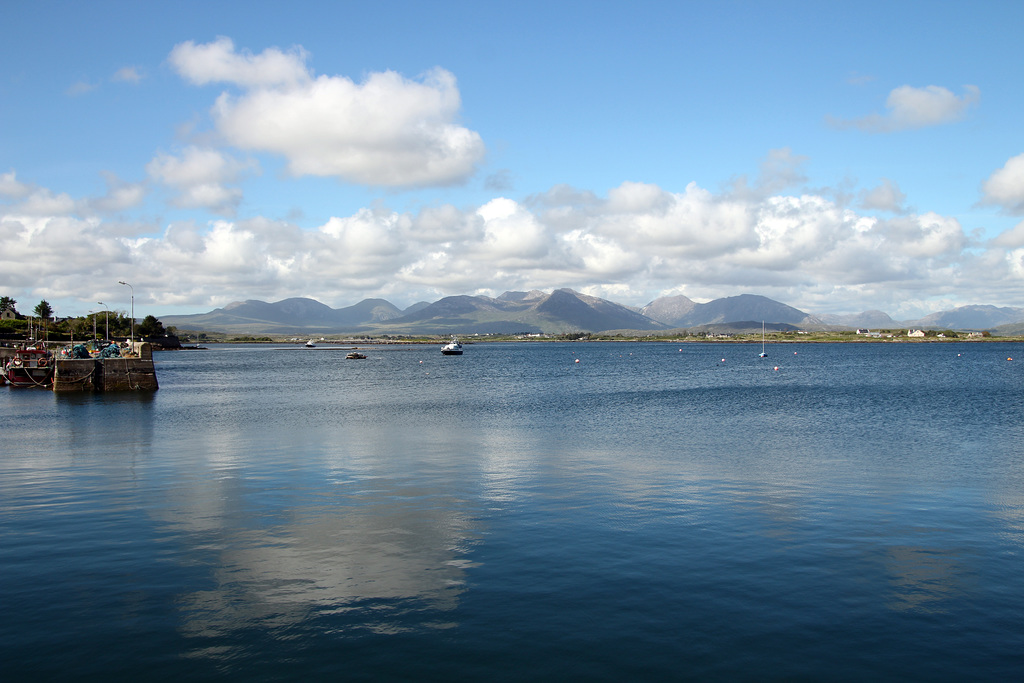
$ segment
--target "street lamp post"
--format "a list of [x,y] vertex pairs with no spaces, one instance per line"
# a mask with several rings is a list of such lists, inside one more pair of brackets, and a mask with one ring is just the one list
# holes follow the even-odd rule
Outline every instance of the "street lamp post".
[[134,291],[132,285],[124,281],[119,281],[119,284],[123,285],[128,286],[131,291],[131,334],[130,338],[133,345],[134,345]]
[[105,340],[109,340],[109,310],[104,302],[97,302],[99,305],[104,306],[105,312]]

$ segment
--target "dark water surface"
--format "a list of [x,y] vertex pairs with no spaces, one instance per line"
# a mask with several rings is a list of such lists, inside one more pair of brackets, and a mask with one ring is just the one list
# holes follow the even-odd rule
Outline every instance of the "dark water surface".
[[438,347],[370,347],[367,360],[349,360],[337,349],[230,346],[157,355],[160,390],[154,394],[60,396],[45,391],[0,389],[0,679],[82,679],[419,680],[1001,680],[1024,676],[1024,349],[1005,343],[775,345],[759,360],[760,346],[720,344],[471,344],[463,357],[441,357]]

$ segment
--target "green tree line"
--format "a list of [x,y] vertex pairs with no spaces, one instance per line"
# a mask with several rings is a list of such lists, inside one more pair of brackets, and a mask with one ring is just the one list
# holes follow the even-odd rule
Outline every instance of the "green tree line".
[[[10,310],[17,317],[0,320],[0,333],[17,335],[28,333],[30,325],[37,331],[35,337],[48,336],[52,339],[91,339],[94,335],[98,338],[128,338],[132,332],[132,320],[125,311],[97,311],[81,316],[53,319],[54,311],[51,305],[44,299],[35,306],[32,314],[26,316],[18,313],[16,300],[7,296],[0,296],[0,312]],[[155,337],[177,332],[173,327],[165,329],[162,323],[154,316],[148,315],[140,322],[135,322],[134,333],[136,338]]]

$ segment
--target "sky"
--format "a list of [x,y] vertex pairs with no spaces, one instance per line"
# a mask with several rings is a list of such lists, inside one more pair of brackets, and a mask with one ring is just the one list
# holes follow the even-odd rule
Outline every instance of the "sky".
[[1024,6],[1023,2],[654,2],[395,2],[19,2],[0,0],[0,294],[16,299],[23,314],[45,298],[60,317],[110,308],[145,316],[207,312],[235,301],[310,297],[337,309],[381,297],[401,308],[451,295],[568,288],[635,307],[675,294],[700,302],[742,294],[760,294],[811,313],[854,313],[877,309],[904,320],[969,304],[1024,307]]

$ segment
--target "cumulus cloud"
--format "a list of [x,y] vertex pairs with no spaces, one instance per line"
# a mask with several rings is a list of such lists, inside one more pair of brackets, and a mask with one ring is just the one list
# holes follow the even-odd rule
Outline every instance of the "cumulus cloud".
[[84,205],[87,213],[111,214],[124,211],[140,206],[146,197],[147,189],[143,183],[124,183],[112,173],[104,173],[104,177],[107,185],[107,193],[102,197],[85,200]]
[[0,206],[0,239],[5,247],[0,252],[0,285],[9,290],[42,291],[44,296],[61,297],[80,297],[83,283],[104,277],[112,284],[117,280],[116,269],[125,267],[132,257],[132,248],[119,237],[111,233],[104,222],[97,218],[81,218],[64,215],[42,216],[5,213]]
[[276,48],[269,48],[257,55],[247,51],[236,52],[233,41],[226,37],[218,37],[214,42],[196,45],[192,40],[173,47],[169,57],[170,64],[182,77],[196,85],[204,85],[217,82],[232,83],[247,88],[282,86],[293,86],[309,80],[309,74],[305,63],[309,55],[301,48],[295,48],[289,53]]
[[68,193],[55,193],[47,188],[34,187],[29,194],[23,197],[19,203],[12,207],[12,211],[17,214],[29,216],[68,216],[74,214],[80,206]]
[[754,201],[776,194],[800,184],[807,180],[802,168],[808,157],[794,154],[788,147],[770,150],[767,156],[761,161],[758,175],[752,182],[745,176],[738,176],[731,182],[730,195],[734,198],[749,201]]
[[175,47],[169,60],[178,73],[194,84],[225,82],[241,88],[241,93],[221,92],[212,110],[213,121],[224,140],[240,149],[273,153],[286,158],[289,171],[296,175],[334,176],[349,182],[383,187],[442,186],[465,182],[482,160],[486,149],[479,134],[457,123],[461,100],[454,75],[438,67],[413,80],[392,71],[370,73],[360,84],[342,76],[314,76],[306,66],[307,53],[297,48],[288,54],[272,47],[259,54],[238,53],[229,39],[223,38],[203,46],[188,42]]
[[10,213],[23,216],[55,217],[60,216],[91,216],[117,213],[141,205],[146,195],[146,186],[141,183],[126,183],[121,181],[112,173],[103,173],[107,186],[107,192],[104,196],[76,199],[65,193],[55,193],[49,189],[18,181],[13,171],[7,174],[0,175],[0,198],[16,200],[6,207]]
[[0,197],[11,199],[20,199],[28,195],[32,190],[31,186],[17,180],[16,174],[13,170],[4,174],[0,174]]
[[1024,247],[1024,222],[1021,222],[1012,228],[996,236],[991,242],[992,246],[1012,249],[1019,249]]
[[[438,206],[399,212],[380,205],[332,217],[313,229],[261,217],[203,223],[176,222],[156,231],[113,230],[101,217],[73,214],[95,204],[20,182],[13,172],[0,176],[0,191],[13,199],[0,206],[0,234],[6,249],[0,256],[1,283],[8,287],[45,276],[53,298],[79,296],[83,276],[98,280],[130,279],[137,288],[137,304],[202,310],[244,299],[278,300],[292,296],[310,296],[337,307],[378,295],[401,305],[445,295],[569,287],[639,306],[665,293],[682,293],[702,299],[753,291],[811,311],[842,311],[880,308],[897,316],[902,308],[935,296],[987,300],[993,280],[1012,291],[1024,291],[1024,230],[1019,226],[985,245],[972,244],[957,219],[932,213],[874,217],[815,193],[784,193],[762,197],[713,192],[690,182],[681,193],[652,184],[628,182],[598,194],[561,185],[523,201],[500,196],[474,207]],[[190,187],[224,178],[200,148],[160,160],[153,175],[170,184]],[[110,177],[108,198],[113,202],[125,186]],[[37,263],[30,274],[15,264]]]
[[931,85],[921,88],[903,85],[891,91],[886,101],[886,114],[874,114],[860,118],[844,120],[833,117],[827,119],[830,124],[838,128],[853,128],[872,133],[885,133],[953,123],[963,119],[971,107],[977,104],[980,99],[980,89],[972,85],[964,86],[964,94],[959,97],[945,87]]
[[1012,215],[1019,215],[1024,214],[1024,153],[1008,160],[1004,166],[994,172],[982,185],[983,198],[982,204],[1001,206],[1003,210]]
[[181,208],[204,208],[223,215],[233,215],[242,198],[242,190],[227,186],[246,173],[258,171],[258,165],[252,161],[242,162],[214,149],[190,146],[185,148],[179,156],[161,153],[147,164],[146,169],[151,178],[174,189],[177,193],[170,203]]
[[883,179],[879,185],[871,189],[863,191],[860,196],[860,206],[867,210],[885,211],[895,213],[902,213],[904,210],[903,206],[907,196],[900,189],[898,184],[888,179]]

